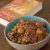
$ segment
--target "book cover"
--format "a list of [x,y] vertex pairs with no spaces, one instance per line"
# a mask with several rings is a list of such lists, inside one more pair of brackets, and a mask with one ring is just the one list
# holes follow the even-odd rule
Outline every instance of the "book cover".
[[[36,14],[36,12],[37,12],[42,9],[42,4],[39,1],[32,1],[32,0],[21,0],[19,1],[19,0],[15,0],[13,1],[7,5],[0,9],[0,20],[1,22],[0,22],[2,25],[5,25],[6,27],[7,23],[8,23],[14,19],[22,16],[25,16],[25,15],[33,15]],[[6,25],[4,23],[6,23]],[[3,22],[5,22],[3,23]],[[35,11],[34,11],[35,10]],[[38,10],[38,11],[37,10]],[[2,20],[2,21],[1,20]]]

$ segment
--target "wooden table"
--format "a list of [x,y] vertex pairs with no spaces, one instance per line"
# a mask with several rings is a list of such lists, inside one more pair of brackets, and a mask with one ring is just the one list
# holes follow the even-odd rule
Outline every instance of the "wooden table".
[[[50,0],[38,0],[43,2],[43,9],[39,12],[35,15],[38,16],[45,18],[45,19],[49,21],[47,22],[50,22]],[[4,33],[3,35],[4,31],[4,28],[6,28],[0,24],[0,50],[16,50],[10,46],[7,42],[4,37]],[[39,49],[40,50],[50,50],[50,39],[48,42],[43,48]],[[1,3],[0,5],[1,7]],[[3,4],[2,6],[4,6]],[[2,1],[2,3],[3,3],[3,2]]]

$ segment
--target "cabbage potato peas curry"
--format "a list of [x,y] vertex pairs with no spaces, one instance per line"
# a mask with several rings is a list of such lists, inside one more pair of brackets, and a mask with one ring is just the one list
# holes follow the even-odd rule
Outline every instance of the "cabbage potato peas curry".
[[32,44],[44,39],[48,34],[48,33],[45,22],[41,22],[40,20],[40,22],[38,21],[28,20],[22,19],[17,23],[16,23],[12,29],[8,32],[7,36],[9,40],[19,44]]

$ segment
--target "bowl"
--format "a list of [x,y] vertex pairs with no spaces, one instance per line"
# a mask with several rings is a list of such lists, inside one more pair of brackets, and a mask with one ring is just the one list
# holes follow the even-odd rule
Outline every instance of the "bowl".
[[[35,50],[39,49],[45,45],[48,41],[50,36],[50,24],[44,19],[40,17],[34,16],[22,16],[24,17],[17,18],[10,22],[7,26],[4,31],[4,35],[6,39],[9,44],[10,45],[14,48],[20,50]],[[12,28],[20,19],[33,20],[38,21],[42,21],[46,23],[46,26],[49,33],[47,37],[40,41],[36,43],[32,44],[18,44],[13,42],[8,39],[6,35]]]

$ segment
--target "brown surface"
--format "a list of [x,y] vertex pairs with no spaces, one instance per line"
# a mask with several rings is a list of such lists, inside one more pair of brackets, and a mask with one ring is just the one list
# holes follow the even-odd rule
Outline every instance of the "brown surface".
[[[50,0],[39,0],[43,2],[43,8],[40,12],[36,14],[36,16],[40,16],[44,18],[50,22]],[[16,50],[12,48],[7,42],[4,37],[4,33],[3,35],[4,31],[4,28],[6,28],[0,24],[0,50]],[[50,39],[47,44],[42,48],[39,50],[50,50]],[[1,7],[1,3],[0,5]],[[2,4],[2,6],[3,6],[3,5]]]

